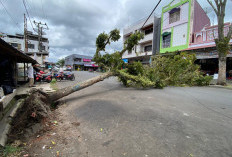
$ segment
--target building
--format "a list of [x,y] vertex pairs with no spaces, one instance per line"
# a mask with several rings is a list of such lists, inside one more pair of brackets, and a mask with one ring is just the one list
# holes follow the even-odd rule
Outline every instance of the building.
[[11,45],[15,48],[22,52],[23,52],[29,56],[37,61],[42,67],[45,65],[46,59],[49,55],[49,43],[48,38],[42,37],[39,43],[39,39],[38,35],[36,35],[30,32],[28,32],[27,35],[28,40],[27,49],[25,49],[25,44],[24,35],[22,34],[11,35],[7,34],[1,34],[0,37],[2,39]]
[[196,0],[174,0],[166,6],[162,8],[161,25],[160,47],[160,53],[179,51],[189,48],[189,46],[192,40],[194,32],[196,32],[200,31],[206,26],[210,26],[210,20],[202,8]]
[[[218,37],[218,25],[212,26],[210,24],[210,19],[196,0],[174,0],[166,6],[164,6],[162,10],[161,23],[160,48],[160,53],[165,54],[166,52],[183,51],[187,51],[191,53],[195,53],[197,58],[197,63],[201,65],[201,69],[211,74],[217,73],[218,67],[218,54],[216,49],[216,45],[214,40]],[[228,55],[227,70],[232,70],[232,50]],[[229,23],[225,23],[224,28],[224,34],[227,35],[229,28],[231,24]],[[232,45],[232,38],[229,43]]]
[[27,55],[18,50],[4,41],[5,40],[0,39],[0,71],[1,75],[0,80],[0,87],[3,85],[7,85],[13,87],[17,87],[17,86],[19,79],[18,63],[22,63],[24,66],[23,70],[24,76],[24,81],[28,80],[27,79],[27,71],[28,63],[32,63],[35,64],[38,62],[36,61]]
[[72,54],[72,55],[65,57],[65,66],[70,66],[73,68],[71,69],[78,70],[90,70],[88,69],[96,70],[98,69],[98,65],[93,62],[92,61],[93,57],[89,56],[82,55],[76,54]]
[[160,43],[159,37],[160,35],[160,18],[153,16],[148,20],[142,29],[141,28],[145,22],[146,20],[147,19],[143,19],[128,27],[123,30],[123,42],[125,42],[128,37],[133,33],[137,31],[141,31],[145,34],[144,39],[140,40],[138,45],[134,47],[132,51],[128,52],[127,50],[123,55],[122,58],[128,60],[128,63],[132,63],[134,61],[139,61],[143,63],[144,64],[149,64],[151,56],[159,52],[160,46],[159,47]]

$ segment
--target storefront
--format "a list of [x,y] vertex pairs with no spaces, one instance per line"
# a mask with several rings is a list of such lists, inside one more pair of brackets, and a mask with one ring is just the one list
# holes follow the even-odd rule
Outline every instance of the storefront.
[[84,70],[87,71],[96,71],[98,69],[98,65],[94,63],[88,63],[84,64]]
[[[206,52],[196,53],[197,61],[196,59],[196,64],[200,65],[201,66],[201,70],[206,74],[213,75],[216,73],[218,73],[218,55],[217,51],[212,51],[210,52]],[[228,79],[231,79],[232,63],[232,51],[230,51],[227,56],[227,73],[226,75]]]

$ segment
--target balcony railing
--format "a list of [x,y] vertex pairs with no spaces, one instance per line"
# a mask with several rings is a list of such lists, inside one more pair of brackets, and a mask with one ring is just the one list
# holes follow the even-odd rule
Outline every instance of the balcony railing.
[[[214,42],[214,40],[218,38],[218,27],[216,24],[215,26],[205,27],[202,31],[198,32],[195,32],[193,35],[193,39],[191,43],[192,45],[197,44],[207,43]],[[224,36],[228,36],[227,35],[229,31],[230,23],[226,23],[224,26]]]

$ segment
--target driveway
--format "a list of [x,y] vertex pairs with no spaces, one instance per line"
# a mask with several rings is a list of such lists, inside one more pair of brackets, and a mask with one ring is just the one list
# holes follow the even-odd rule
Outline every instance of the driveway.
[[[209,87],[168,87],[164,89],[160,89],[140,90],[132,88],[126,88],[119,83],[116,78],[112,77],[92,86],[72,94],[63,99],[66,103],[65,107],[62,107],[61,112],[71,121],[75,119],[81,124],[77,127],[79,140],[76,140],[78,134],[69,134],[69,141],[71,145],[64,145],[58,149],[63,148],[63,156],[82,157],[165,157],[232,157],[232,90],[220,89]],[[84,72],[74,72],[78,81],[82,81],[97,75],[96,73]],[[59,87],[64,87],[76,83],[69,81],[58,82]]]

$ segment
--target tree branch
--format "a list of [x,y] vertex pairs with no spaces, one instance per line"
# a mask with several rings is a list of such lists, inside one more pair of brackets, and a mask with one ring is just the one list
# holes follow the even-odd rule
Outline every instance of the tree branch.
[[[216,14],[217,15],[218,15],[218,11],[210,0],[207,0],[208,2],[214,10]],[[215,4],[217,1],[218,0],[215,0]],[[217,5],[218,4],[216,4],[216,5]]]

